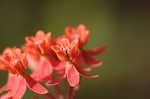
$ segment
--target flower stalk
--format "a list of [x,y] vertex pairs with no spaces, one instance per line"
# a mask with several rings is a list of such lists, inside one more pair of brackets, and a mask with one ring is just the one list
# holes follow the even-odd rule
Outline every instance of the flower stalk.
[[[41,30],[37,31],[35,36],[29,36],[25,37],[25,44],[24,44],[19,48],[14,47],[12,48],[8,48],[4,49],[4,50],[0,56],[0,70],[4,70],[8,72],[8,79],[6,84],[1,88],[0,89],[0,94],[4,92],[4,91],[8,91],[4,94],[0,95],[0,99],[22,99],[22,98],[27,90],[27,88],[34,92],[43,96],[44,98],[42,99],[65,99],[66,96],[69,99],[75,99],[76,93],[78,92],[80,84],[80,80],[81,76],[83,76],[87,78],[96,78],[100,76],[96,75],[90,75],[87,73],[92,72],[93,68],[100,67],[103,63],[103,62],[95,59],[94,56],[95,56],[102,53],[106,50],[107,46],[100,46],[96,48],[88,50],[87,50],[83,47],[88,43],[89,33],[90,35],[90,30],[88,30],[84,24],[80,24],[75,28],[69,26],[65,28],[65,33],[62,35],[56,38],[52,38],[52,34],[51,32],[45,33],[45,32]],[[62,91],[61,85],[60,85],[63,80],[66,80],[68,84],[69,88],[68,89],[68,95],[63,89]],[[54,88],[55,92],[50,94],[49,90],[45,87],[51,88],[51,86],[55,86]],[[27,73],[26,70],[30,70],[31,72],[32,73]],[[84,65],[89,65],[85,68]],[[42,85],[44,84],[46,87]]]

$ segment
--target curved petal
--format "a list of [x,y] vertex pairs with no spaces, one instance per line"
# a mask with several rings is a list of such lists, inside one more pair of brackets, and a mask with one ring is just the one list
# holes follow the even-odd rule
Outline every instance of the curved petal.
[[[3,87],[3,91],[8,90],[8,93],[3,95],[3,96],[0,97],[0,99],[10,99],[8,98],[15,99],[21,99],[24,94],[26,90],[26,82],[24,78],[20,76],[9,74],[9,76],[8,83]],[[1,91],[2,93],[2,90]]]
[[80,48],[88,42],[88,37],[90,32],[87,28],[86,30],[86,26],[83,24],[79,24],[79,26],[77,28],[77,33],[81,34],[80,35]]
[[86,72],[91,72],[93,69],[90,67],[86,67],[88,68],[84,68],[83,71]]
[[76,67],[80,67],[84,65],[84,58],[82,54],[79,54],[79,56],[73,59],[73,61]]
[[37,82],[32,78],[28,75],[26,74],[24,74],[24,78],[25,78],[28,86],[32,91],[37,93],[40,94],[44,94],[48,93],[48,90],[41,85],[39,85],[41,84]]
[[11,85],[15,80],[15,76],[11,76],[9,73],[7,84],[5,85],[1,88],[0,89],[0,93],[3,93],[1,92],[6,91],[10,89]]
[[36,33],[36,37],[39,39],[45,36],[45,32],[42,30],[38,30]]
[[71,48],[69,52],[69,55],[70,53],[72,57],[77,57],[79,54],[79,47],[78,49],[79,43],[78,44],[79,40],[75,39],[77,40],[73,40],[71,43]]
[[64,73],[65,69],[65,62],[61,62],[53,69],[55,69],[57,73],[61,74]]
[[90,75],[83,72],[81,73],[80,71],[80,75],[88,78],[98,78],[100,76],[98,75]]
[[[40,59],[34,57],[28,54],[27,57],[29,67],[32,71],[36,70],[39,65],[40,61],[39,62]],[[35,55],[34,54],[34,56],[35,56]]]
[[82,33],[83,32],[86,30],[86,26],[83,24],[79,24],[77,28],[77,32],[81,33],[80,32]]
[[98,75],[91,75],[87,74],[82,70],[79,68],[77,68],[77,69],[81,76],[83,76],[89,78],[98,78],[100,76]]
[[102,53],[107,49],[107,46],[101,46],[87,51],[86,51],[88,55],[94,56]]
[[66,33],[68,37],[71,37],[73,32],[74,32],[74,30],[71,26],[67,26],[65,29],[65,33]]
[[66,76],[65,72],[64,74],[63,74],[59,77],[56,79],[46,83],[47,86],[58,85]]
[[88,42],[89,30],[85,30],[85,31],[81,33],[80,40],[80,47],[82,47]]
[[8,94],[5,94],[1,96],[0,95],[0,99],[12,99],[12,95],[11,95],[7,93]]
[[59,61],[57,57],[53,51],[51,51],[49,55],[49,60],[52,66],[53,67],[57,66],[59,63]]
[[8,75],[8,80],[6,85],[5,85],[1,88],[0,89],[0,93],[4,92],[2,91],[8,91],[6,90],[12,89],[13,86],[11,85],[14,84],[12,85],[17,84],[15,83],[16,79],[16,76],[10,73]]
[[71,65],[73,66],[68,66],[68,69],[66,73],[67,77],[67,80],[69,84],[71,87],[75,87],[75,86],[79,85],[80,77],[79,73],[75,67],[76,66]]
[[84,55],[84,59],[86,63],[94,67],[98,67],[102,65],[103,63],[104,62],[98,61],[92,57],[88,55]]
[[88,78],[98,78],[100,76],[98,75],[91,75],[87,74],[82,71],[79,71],[80,75]]
[[33,78],[37,81],[40,82],[44,82],[48,80],[52,77],[52,72],[53,68],[52,68],[51,64],[48,59],[46,59],[42,61],[38,67],[33,73],[31,76]]
[[[26,82],[24,78],[20,76],[17,80],[18,80],[18,84],[17,85],[19,86],[14,86],[14,91],[13,96],[14,94],[13,99],[21,99],[23,96],[26,90]],[[13,86],[13,85],[12,84],[12,86]]]

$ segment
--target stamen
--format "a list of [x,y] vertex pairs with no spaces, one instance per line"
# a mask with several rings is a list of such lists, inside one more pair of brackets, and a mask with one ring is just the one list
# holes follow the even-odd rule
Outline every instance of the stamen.
[[11,63],[13,64],[13,65],[18,63],[20,60],[21,59],[15,59],[14,61],[13,59]]
[[70,49],[69,47],[66,47],[61,49],[64,51],[66,51]]

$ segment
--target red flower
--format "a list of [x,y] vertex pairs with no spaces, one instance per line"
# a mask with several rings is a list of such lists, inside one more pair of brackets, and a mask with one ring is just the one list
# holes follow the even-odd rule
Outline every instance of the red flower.
[[60,60],[61,61],[63,62],[60,63],[60,67],[62,67],[62,72],[64,72],[60,77],[53,81],[47,84],[51,85],[60,83],[60,81],[64,79],[66,76],[69,84],[69,85],[73,87],[78,85],[79,83],[79,78],[80,80],[79,73],[73,63],[71,63],[74,58],[78,57],[79,53],[78,55],[79,52],[78,47],[78,40],[75,40],[70,43],[68,39],[64,38],[60,38],[56,41],[56,45],[54,45],[51,47],[54,52],[55,52],[57,56]]
[[52,42],[51,37],[51,33],[49,33],[45,34],[44,31],[40,30],[36,33],[35,37],[31,36],[32,37],[27,37],[25,38],[26,42],[24,46],[23,45],[23,50],[27,53],[27,57],[30,61],[29,62],[29,66],[34,69],[36,68],[40,61],[42,55],[43,57],[47,56],[45,57],[49,56],[50,51],[50,47],[48,46],[50,46]]
[[76,28],[73,28],[69,26],[65,28],[66,36],[68,39],[72,41],[72,40],[77,39],[79,40],[79,46],[80,48],[84,46],[88,41],[89,32],[91,32],[87,29],[86,28],[84,24],[78,24],[80,25]]
[[51,37],[51,33],[49,33],[45,34],[44,31],[40,30],[36,33],[35,37],[26,37],[26,43],[23,47],[24,50],[27,54],[28,61],[29,63],[29,67],[33,70],[33,74],[31,75],[35,80],[39,82],[43,82],[49,80],[52,76],[53,67],[57,65],[58,63],[57,59],[55,55],[52,54],[54,54],[51,49],[52,48],[50,48],[54,41],[53,41]]
[[56,40],[56,44],[52,46],[51,47],[51,48],[56,54],[60,61],[72,61],[74,57],[75,58],[78,57],[79,53],[78,44],[78,40],[73,40],[70,44],[70,41],[66,38],[61,37],[63,38],[59,38]]
[[[80,24],[77,28],[73,28],[69,26],[70,27],[66,27],[65,32],[66,32],[65,37],[66,37],[71,41],[75,40],[75,39],[79,40],[79,42],[80,54],[78,58],[77,57],[75,62],[74,62],[78,68],[79,71],[80,69],[81,74],[85,72],[93,71],[92,70],[92,68],[90,67],[97,67],[102,65],[102,62],[97,60],[92,57],[99,54],[100,54],[106,50],[106,46],[101,46],[91,50],[84,50],[83,46],[88,42],[88,37],[90,33],[91,32],[87,29],[86,28],[84,24]],[[91,66],[87,68],[86,69],[82,69],[81,66],[84,65],[85,62],[87,64]],[[87,76],[88,78],[88,76],[84,74],[84,76]],[[93,77],[94,76],[89,76],[89,77]]]
[[[94,67],[101,66],[103,62],[95,60],[92,56],[102,53],[106,48],[105,46],[96,48],[88,51],[84,50],[83,47],[87,42],[88,40],[89,32],[83,24],[80,24],[77,28],[77,29],[70,27],[68,27],[64,30],[66,31],[66,35],[61,36],[56,39],[56,43],[55,45],[51,47],[53,51],[57,54],[57,56],[60,60],[64,62],[61,66],[65,68],[65,69],[61,71],[65,71],[63,75],[60,76],[60,77],[53,81],[48,83],[50,85],[52,85],[59,84],[61,80],[67,77],[68,83],[69,81],[70,86],[74,87],[78,85],[79,83],[79,79],[80,79],[79,75],[81,75],[90,78],[96,78],[99,76],[97,75],[91,75],[84,73],[92,71],[92,68],[90,67]],[[85,63],[91,65],[91,66],[87,68],[83,68],[83,66]]]
[[33,91],[40,94],[46,94],[48,91],[42,86],[38,83],[25,72],[25,69],[27,69],[28,65],[26,57],[27,56],[23,53],[22,53],[20,49],[16,48],[9,48],[5,49],[3,53],[0,57],[0,68],[2,65],[2,69],[5,70],[9,71],[8,81],[6,85],[5,85],[0,89],[0,93],[4,92],[2,91],[7,91],[9,92],[0,97],[0,99],[9,99],[7,98],[16,99],[21,99],[21,98],[24,94],[26,90],[26,87],[30,88]]
[[[70,86],[69,89],[68,94],[70,99],[74,99],[75,93],[79,87],[80,80],[80,76],[84,76],[90,78],[96,78],[100,75],[90,75],[85,72],[91,72],[93,69],[93,67],[97,67],[102,65],[102,62],[97,60],[93,58],[94,56],[102,53],[106,50],[106,46],[101,46],[91,50],[85,50],[83,45],[87,44],[90,31],[82,24],[80,24],[77,28],[69,27],[68,26],[65,30],[65,34],[55,39],[52,39],[51,34],[50,32],[46,33],[45,32],[41,30],[37,31],[36,35],[34,36],[30,36],[25,38],[26,42],[23,46],[22,48],[24,52],[23,52],[18,48],[9,48],[5,49],[2,55],[0,55],[0,70],[6,70],[9,72],[8,75],[8,79],[7,84],[0,88],[0,93],[3,93],[5,91],[9,91],[1,96],[0,95],[0,99],[21,99],[23,96],[27,88],[29,88],[33,91],[39,94],[44,94],[46,95],[42,95],[47,98],[51,98],[55,99],[55,95],[59,94],[58,95],[57,97],[59,97],[63,99],[65,97],[59,86],[56,86],[55,89],[57,93],[53,96],[53,94],[49,93],[48,92],[44,87],[40,85],[40,82],[47,82],[46,84],[50,86],[51,85],[55,85],[59,84],[62,80],[66,78]],[[25,72],[26,69],[31,69],[32,73],[30,75]],[[86,64],[91,65],[87,67],[86,68],[82,66]],[[57,75],[60,75],[60,77],[56,78]]]

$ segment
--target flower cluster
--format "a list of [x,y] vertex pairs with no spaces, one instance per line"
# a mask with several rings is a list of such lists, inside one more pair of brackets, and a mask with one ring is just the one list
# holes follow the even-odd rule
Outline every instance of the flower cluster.
[[[75,90],[72,88],[75,88],[79,86],[80,80],[80,76],[84,76],[88,78],[96,78],[99,76],[97,75],[90,75],[86,73],[91,72],[94,67],[98,67],[102,65],[102,62],[97,60],[92,57],[96,55],[104,52],[106,48],[106,46],[102,46],[95,48],[91,50],[85,50],[84,47],[87,44],[90,31],[82,24],[81,24],[76,28],[74,28],[69,26],[65,28],[65,34],[62,35],[56,38],[52,38],[52,33],[51,32],[45,33],[45,32],[41,30],[37,31],[35,36],[24,37],[26,42],[21,48],[6,48],[0,56],[0,70],[4,70],[8,71],[8,79],[7,84],[6,84],[1,88],[0,89],[0,93],[6,91],[8,92],[0,96],[0,99],[21,99],[23,96],[27,88],[31,89],[34,92],[40,94],[49,95],[49,98],[47,96],[47,99],[59,99],[57,96],[61,95],[61,99],[64,99],[65,95],[64,97],[60,92],[55,98],[55,96],[50,95],[49,90],[40,84],[43,83],[48,87],[51,86],[58,86],[61,82],[61,81],[66,79],[69,86],[71,88],[69,92],[69,99],[72,99]],[[88,67],[84,67],[85,63],[86,64],[90,65]],[[26,72],[28,69],[32,71],[31,73]]]

